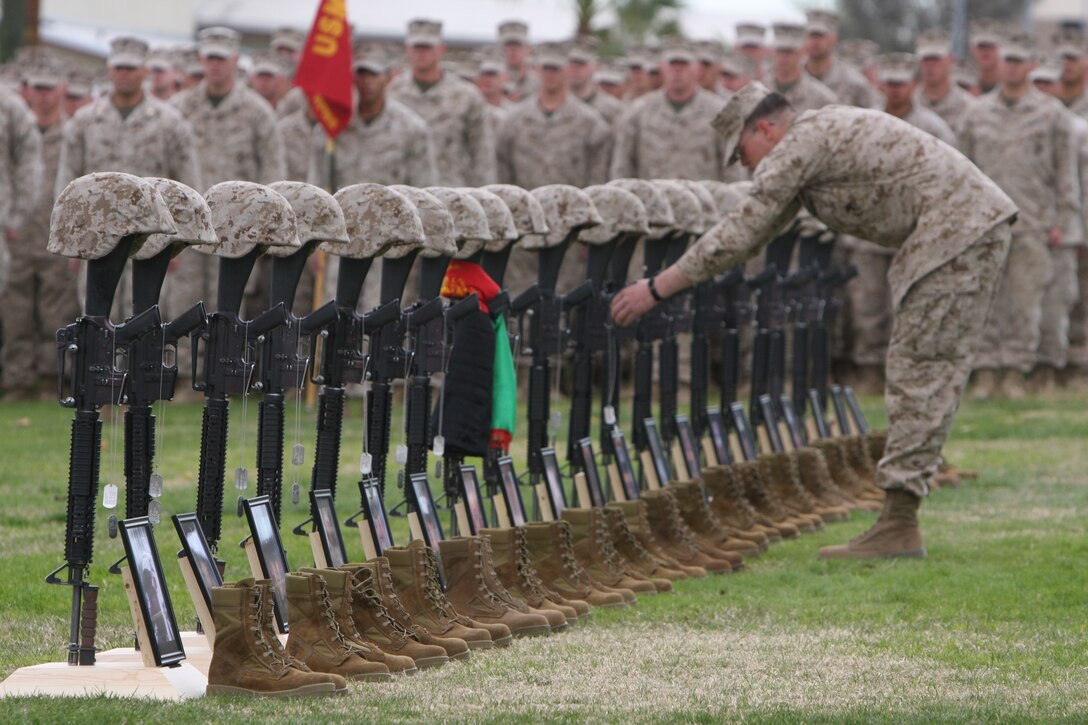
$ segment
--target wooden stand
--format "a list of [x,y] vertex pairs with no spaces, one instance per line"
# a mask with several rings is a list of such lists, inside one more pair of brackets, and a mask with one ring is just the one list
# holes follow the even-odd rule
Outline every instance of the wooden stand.
[[658,479],[652,456],[652,454],[647,450],[640,452],[640,460],[643,467],[643,471],[647,482],[647,486],[649,490],[657,490],[662,487],[662,483]]
[[365,560],[369,561],[374,559],[379,555],[376,544],[371,533],[369,523],[359,521],[357,527],[364,552]]
[[743,448],[740,444],[739,436],[735,431],[731,431],[728,436],[729,445],[733,456],[733,461],[743,461],[747,460],[743,452]]
[[756,427],[757,432],[759,447],[762,452],[769,452],[773,451],[770,441],[769,435],[766,429],[766,424]]
[[121,570],[123,585],[130,608],[130,612],[134,622],[136,631],[136,636],[143,665],[150,668],[156,667],[155,659],[151,646],[146,623],[143,617],[130,567],[122,565]]
[[492,497],[493,506],[495,510],[498,523],[498,528],[512,528],[504,499],[501,493]]
[[806,421],[806,427],[809,441],[813,441],[820,438],[818,429],[815,420],[809,417]]
[[578,497],[579,507],[585,509],[592,508],[592,499],[589,493],[585,475],[584,472],[577,472],[574,476],[575,489]]
[[549,522],[554,521],[554,516],[552,510],[551,502],[545,484],[541,483],[534,486],[536,498],[542,522]]
[[256,580],[261,580],[266,578],[265,574],[262,568],[256,546],[255,541],[251,538],[247,538],[243,545],[250,567],[252,577]]
[[[178,560],[184,580],[204,634],[199,636],[206,639],[206,644],[209,649],[214,645],[215,632],[214,620],[206,603],[195,573],[188,556],[181,556]],[[186,651],[187,659],[191,656],[189,643],[185,642],[183,632],[183,645]]]
[[716,462],[720,465],[725,462],[718,461],[716,451],[713,444],[710,439],[704,437],[701,443],[705,460],[709,463],[712,462]]
[[473,534],[467,514],[467,510],[465,504],[460,501],[454,504],[454,508],[459,534],[462,536],[468,536]]
[[795,448],[791,432],[785,421],[779,421],[778,424],[779,434],[784,446],[784,450],[787,452],[795,450]]
[[[678,477],[684,480],[688,480],[694,477],[695,472],[689,471],[686,460],[683,454],[682,448],[678,440],[674,440],[671,449],[671,454],[673,461],[673,465]],[[688,474],[681,477],[681,472],[685,472]]]
[[413,511],[407,515],[412,540],[426,541],[423,535],[423,531],[419,517],[417,512]]
[[615,462],[607,464],[607,471],[613,495],[613,500],[619,502],[626,501],[627,497],[619,471],[618,466]]
[[314,531],[309,534],[309,539],[315,564],[315,568],[322,569],[328,568],[328,563],[326,559],[319,532]]

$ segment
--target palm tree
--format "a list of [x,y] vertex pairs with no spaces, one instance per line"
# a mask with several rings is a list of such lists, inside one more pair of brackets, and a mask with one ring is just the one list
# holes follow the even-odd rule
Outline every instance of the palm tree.
[[613,0],[613,7],[617,18],[618,32],[629,45],[640,44],[669,35],[675,34],[679,31],[678,19],[680,12],[684,7],[684,0]]
[[591,26],[594,19],[602,9],[602,3],[598,0],[573,0],[577,24],[575,36],[588,36],[594,34]]

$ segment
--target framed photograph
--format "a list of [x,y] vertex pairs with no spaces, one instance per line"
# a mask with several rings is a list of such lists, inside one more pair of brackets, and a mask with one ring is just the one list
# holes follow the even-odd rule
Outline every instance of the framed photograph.
[[327,565],[331,568],[338,567],[348,563],[345,547],[335,509],[332,493],[330,489],[311,489],[309,494],[315,515],[314,519]]
[[742,404],[738,402],[731,404],[730,408],[733,424],[738,436],[741,448],[746,460],[755,460],[758,454],[754,433],[746,415]]
[[187,559],[194,573],[203,600],[209,612],[211,611],[211,588],[223,586],[223,582],[218,566],[195,512],[184,514],[175,514],[172,519],[180,540],[182,548],[178,555]]
[[592,438],[587,437],[577,441],[582,461],[587,487],[591,501],[589,503],[591,507],[601,507],[605,506],[605,501],[598,468],[593,446]]
[[640,496],[640,488],[623,432],[618,426],[613,426],[611,433],[611,439],[616,463],[627,500],[637,500]]
[[[406,489],[419,520],[420,527],[424,543],[437,554],[439,550],[439,542],[443,540],[444,536],[430,490],[427,472],[410,474],[409,483]],[[442,562],[440,556],[436,556],[438,563],[438,576],[443,589],[446,585],[446,579]]]
[[831,400],[834,411],[841,435],[846,436],[850,436],[854,431],[846,411],[846,407],[842,387],[834,384],[831,388]]
[[852,387],[844,387],[843,391],[848,408],[859,432],[863,435],[868,434],[870,429],[866,418],[861,408],[855,392]]
[[707,407],[707,416],[710,439],[719,465],[731,465],[733,462],[728,443],[728,432],[725,420],[720,409],[716,407]]
[[503,498],[506,505],[509,520],[512,526],[523,526],[527,521],[524,506],[519,489],[512,458],[506,455],[498,459],[498,465]]
[[288,633],[286,582],[285,578],[289,568],[274,517],[270,499],[266,495],[243,500],[243,505],[263,577],[271,581],[274,597],[273,608],[278,627],[281,633]]
[[379,556],[386,547],[394,546],[387,517],[381,495],[381,491],[377,478],[369,477],[359,482],[360,493],[367,524],[370,529],[371,536]]
[[544,470],[544,481],[554,520],[559,520],[562,512],[567,506],[560,468],[554,448],[549,447],[541,449],[540,453]]
[[684,415],[676,415],[675,419],[681,451],[687,470],[688,478],[695,479],[701,479],[701,469],[695,435],[688,417]]
[[823,413],[824,409],[820,399],[819,392],[815,389],[809,389],[809,400],[813,418],[819,438],[825,438],[829,437],[830,433],[827,423]]
[[771,397],[769,394],[764,394],[759,397],[759,402],[765,429],[771,444],[772,451],[776,453],[780,453],[784,452],[784,444],[778,426],[778,415]]
[[465,506],[471,532],[464,532],[465,536],[470,534],[475,535],[481,530],[488,527],[481,499],[476,467],[472,465],[461,465],[459,469],[459,485]]
[[644,430],[659,484],[664,488],[672,479],[663,443],[656,422],[653,418],[645,418],[643,422]]
[[156,666],[174,666],[186,658],[181,638],[163,573],[150,521],[146,516],[119,521],[119,526],[122,540],[140,610]]
[[795,408],[793,400],[790,396],[783,394],[780,399],[780,404],[783,414],[793,445],[795,449],[807,446],[807,435]]

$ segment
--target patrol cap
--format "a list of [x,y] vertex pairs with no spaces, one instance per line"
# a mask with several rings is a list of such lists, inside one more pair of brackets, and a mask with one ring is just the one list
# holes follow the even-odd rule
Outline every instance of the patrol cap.
[[600,43],[593,37],[579,36],[568,46],[567,60],[570,62],[585,64],[595,63],[597,60],[597,47]]
[[58,62],[52,59],[44,59],[34,64],[28,69],[24,77],[26,84],[32,87],[43,88],[54,88],[64,82],[64,72]]
[[521,248],[537,251],[559,245],[572,234],[601,224],[603,220],[588,194],[577,187],[563,184],[553,184],[535,188],[531,192],[543,208],[549,231],[542,235],[531,235],[523,238],[520,243]]
[[645,69],[649,62],[648,55],[648,50],[642,46],[636,46],[629,49],[627,54],[623,60],[623,64],[629,69]]
[[1030,72],[1029,77],[1030,82],[1055,83],[1060,79],[1062,72],[1060,68],[1053,62],[1043,57],[1037,67]]
[[349,186],[339,190],[334,197],[343,211],[349,238],[348,244],[321,245],[323,250],[340,256],[362,259],[377,257],[393,249],[405,249],[400,256],[422,245],[425,239],[421,218],[416,208],[408,198],[389,187],[371,183],[362,183]]
[[108,68],[117,68],[121,67],[140,68],[144,66],[147,60],[149,49],[148,43],[142,39],[128,36],[121,36],[113,39],[110,43],[110,50],[107,62]]
[[695,195],[699,202],[702,213],[705,230],[709,230],[713,226],[720,220],[720,216],[715,199],[706,188],[697,181],[686,179],[677,179],[676,182],[680,184],[689,191]]
[[528,191],[515,185],[503,184],[495,184],[481,187],[485,190],[501,198],[511,212],[519,237],[531,234],[546,234],[548,229],[543,208],[538,200]]
[[647,235],[650,231],[647,211],[641,200],[633,193],[619,186],[595,185],[584,189],[602,218],[602,224],[583,231],[579,236],[579,241],[589,244],[603,244],[613,241],[619,234],[630,234]]
[[[876,43],[867,39],[849,39],[839,42],[837,50],[840,58],[854,69],[864,70],[870,67],[879,53],[880,49]],[[946,55],[948,53],[946,44]]]
[[749,193],[753,182],[747,181],[728,183],[712,180],[698,181],[712,196],[718,209],[719,218],[723,218],[734,210]]
[[173,244],[179,252],[182,246],[199,244],[216,245],[219,241],[212,223],[210,209],[206,201],[196,190],[175,180],[156,177],[149,177],[144,179],[159,192],[167,206],[176,229],[173,234],[159,233],[151,234],[133,258],[140,260],[150,259]]
[[504,60],[500,57],[493,53],[485,53],[479,57],[478,75],[491,74],[500,74],[505,72],[506,68]]
[[1001,44],[1001,26],[997,21],[987,18],[982,18],[971,23],[970,28],[970,43],[974,46],[981,46],[988,45],[997,46]]
[[265,74],[275,76],[286,76],[288,71],[280,57],[275,51],[270,50],[266,50],[254,54],[252,73],[256,75]]
[[86,259],[98,259],[112,251],[123,238],[134,235],[138,236],[129,255],[135,254],[150,234],[175,234],[177,230],[166,202],[151,184],[139,177],[121,172],[97,172],[73,179],[57,198],[52,210],[47,251],[62,256]]
[[498,39],[500,45],[513,44],[527,45],[529,41],[528,35],[529,31],[528,25],[524,22],[519,20],[510,20],[502,22],[498,26]]
[[353,71],[366,71],[378,75],[382,75],[388,72],[390,68],[390,62],[388,57],[379,47],[366,43],[357,43],[353,49]]
[[1054,52],[1056,56],[1064,58],[1078,58],[1085,55],[1085,40],[1083,32],[1079,29],[1070,27],[1071,28],[1064,28],[1053,37]]
[[663,192],[668,200],[674,216],[674,230],[696,234],[701,234],[706,231],[702,208],[698,198],[690,191],[675,180],[667,179],[655,179],[649,181]]
[[66,95],[70,98],[84,98],[90,95],[93,82],[87,72],[81,68],[75,67],[71,67],[65,72],[66,88]]
[[411,46],[437,46],[441,44],[442,22],[428,19],[416,19],[409,22],[406,40],[406,45]]
[[474,255],[482,249],[486,243],[493,240],[485,211],[478,201],[463,190],[447,187],[429,187],[425,189],[443,202],[449,210],[453,220],[455,233],[459,249],[454,256],[455,259],[466,259]]
[[724,58],[724,51],[720,42],[713,40],[700,40],[693,43],[695,58],[700,62],[709,65],[721,64]]
[[274,32],[270,41],[270,48],[278,51],[282,50],[296,53],[302,50],[305,40],[305,36],[301,31],[294,28],[286,27],[281,27]]
[[457,190],[467,193],[479,202],[485,213],[492,239],[485,244],[484,250],[488,252],[496,252],[500,251],[520,237],[512,213],[502,198],[484,189],[478,188],[460,188]]
[[634,193],[640,199],[647,211],[648,223],[651,228],[668,228],[674,225],[675,219],[667,198],[661,190],[648,181],[641,179],[625,178],[611,180],[606,185],[615,186]]
[[146,64],[149,69],[155,71],[169,71],[175,68],[175,62],[173,54],[168,51],[161,49],[151,51],[147,59]]
[[219,26],[202,29],[198,35],[198,52],[200,57],[228,59],[238,54],[240,46],[240,36],[238,32],[230,28]]
[[735,26],[736,34],[736,44],[738,48],[753,47],[763,47],[765,44],[766,27],[760,24],[754,23],[740,23]]
[[726,104],[710,124],[725,141],[725,151],[729,164],[734,162],[740,135],[746,120],[759,103],[772,92],[761,83],[753,80],[729,98]]
[[919,60],[923,60],[929,58],[946,58],[950,53],[950,38],[947,33],[939,30],[927,30],[919,34],[916,40],[915,49]]
[[1027,33],[1020,32],[1010,35],[1007,39],[1000,47],[1002,58],[1008,60],[1027,62],[1033,60],[1035,55],[1034,51],[1035,43],[1033,36]]
[[264,252],[270,247],[284,247],[296,252],[301,245],[297,231],[295,215],[289,202],[270,187],[246,181],[226,181],[212,186],[204,195],[211,212],[212,223],[220,243],[212,246],[198,245],[193,247],[198,251],[228,258],[239,258],[260,247]]
[[826,10],[814,9],[806,12],[806,34],[825,35],[837,34],[840,20],[839,14]]
[[726,75],[751,77],[756,75],[756,64],[752,59],[738,52],[729,52],[723,55],[722,66],[722,73]]
[[538,44],[534,50],[534,62],[538,67],[563,68],[566,64],[566,52],[563,43],[550,42]]
[[205,73],[200,61],[199,51],[196,46],[186,46],[178,50],[179,65],[185,74],[191,76],[201,76]]
[[415,207],[422,223],[424,238],[419,254],[424,257],[453,256],[457,253],[458,248],[453,219],[445,204],[437,197],[423,189],[402,185],[394,185],[389,187],[406,197]]
[[[285,198],[291,206],[295,216],[297,233],[300,243],[305,244],[314,241],[321,242],[324,248],[349,244],[349,238],[343,211],[334,197],[323,189],[308,183],[293,181],[277,181],[268,186]],[[270,247],[267,253],[273,256],[288,256],[295,251],[288,247]]]
[[598,83],[604,85],[620,85],[624,83],[626,79],[625,74],[622,68],[613,62],[607,62],[599,65],[594,75],[594,80]]
[[690,44],[682,38],[674,36],[665,40],[661,49],[661,58],[663,62],[668,63],[678,62],[685,63],[694,63],[696,58],[694,50]]
[[790,51],[795,52],[800,50],[805,45],[806,28],[802,25],[794,23],[788,23],[782,22],[773,24],[773,46],[775,50]]
[[892,53],[879,56],[877,60],[878,68],[878,77],[882,83],[901,84],[909,83],[915,79],[917,63],[915,56],[908,53]]

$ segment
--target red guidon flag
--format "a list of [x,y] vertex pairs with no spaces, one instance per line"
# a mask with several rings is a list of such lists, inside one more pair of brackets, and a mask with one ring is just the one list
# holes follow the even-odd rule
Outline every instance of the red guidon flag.
[[353,86],[351,32],[347,17],[346,0],[321,0],[313,26],[307,38],[296,73],[295,82],[306,94],[313,113],[330,138],[334,138],[347,126],[352,114],[352,90]]

